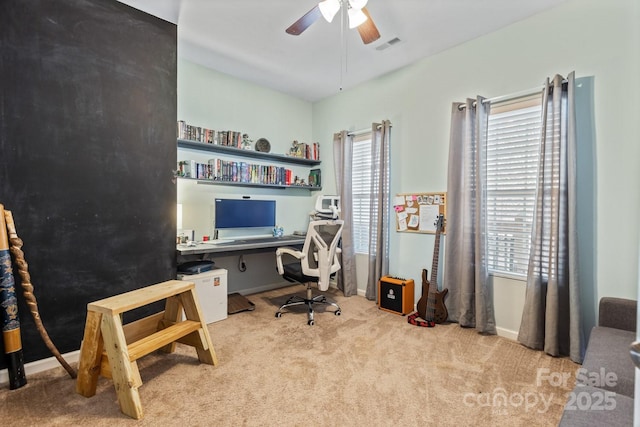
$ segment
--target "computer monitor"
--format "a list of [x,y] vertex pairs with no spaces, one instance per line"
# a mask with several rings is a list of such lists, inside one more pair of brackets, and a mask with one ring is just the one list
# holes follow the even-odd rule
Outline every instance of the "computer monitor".
[[275,227],[276,223],[276,200],[233,199],[223,199],[215,198],[215,229],[247,228],[268,227]]

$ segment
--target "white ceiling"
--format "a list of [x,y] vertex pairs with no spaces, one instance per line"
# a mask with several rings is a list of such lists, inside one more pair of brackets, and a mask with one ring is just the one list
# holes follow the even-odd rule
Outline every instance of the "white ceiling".
[[[178,53],[180,57],[230,75],[309,101],[316,101],[339,92],[340,87],[346,89],[467,41],[496,30],[566,1],[560,0],[369,0],[367,7],[381,35],[380,39],[368,45],[363,44],[356,30],[345,29],[342,41],[340,14],[329,24],[322,17],[298,37],[286,34],[285,29],[317,4],[317,0],[118,0],[124,3],[174,23],[178,24]],[[402,41],[384,50],[376,49],[395,37]]]

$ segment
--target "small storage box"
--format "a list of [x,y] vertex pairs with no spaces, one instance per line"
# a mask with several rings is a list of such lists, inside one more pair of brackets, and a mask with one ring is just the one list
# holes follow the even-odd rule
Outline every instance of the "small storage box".
[[206,324],[225,319],[227,318],[227,269],[215,269],[201,274],[177,274],[178,280],[189,281],[195,283],[196,292]]
[[378,289],[378,304],[380,309],[396,314],[405,315],[414,311],[414,283],[413,279],[406,279],[388,276],[384,276],[379,280]]

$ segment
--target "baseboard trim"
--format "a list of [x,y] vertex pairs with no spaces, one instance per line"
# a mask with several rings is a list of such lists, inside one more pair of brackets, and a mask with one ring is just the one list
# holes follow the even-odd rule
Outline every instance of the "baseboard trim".
[[496,327],[497,335],[503,337],[516,341],[517,341],[518,333],[517,331],[514,331],[507,329],[499,327]]
[[[51,357],[31,362],[25,364],[25,373],[27,377],[27,382],[30,375],[46,371],[61,366],[57,359],[53,356]],[[76,350],[62,355],[67,363],[74,363],[79,361],[80,350]],[[0,371],[0,384],[9,384],[8,370],[4,369]]]

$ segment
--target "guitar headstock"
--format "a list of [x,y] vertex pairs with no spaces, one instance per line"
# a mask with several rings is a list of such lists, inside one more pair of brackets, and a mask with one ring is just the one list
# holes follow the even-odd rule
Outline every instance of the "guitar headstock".
[[436,220],[434,224],[436,228],[436,232],[439,233],[443,231],[445,223],[445,219],[443,214],[440,214]]

